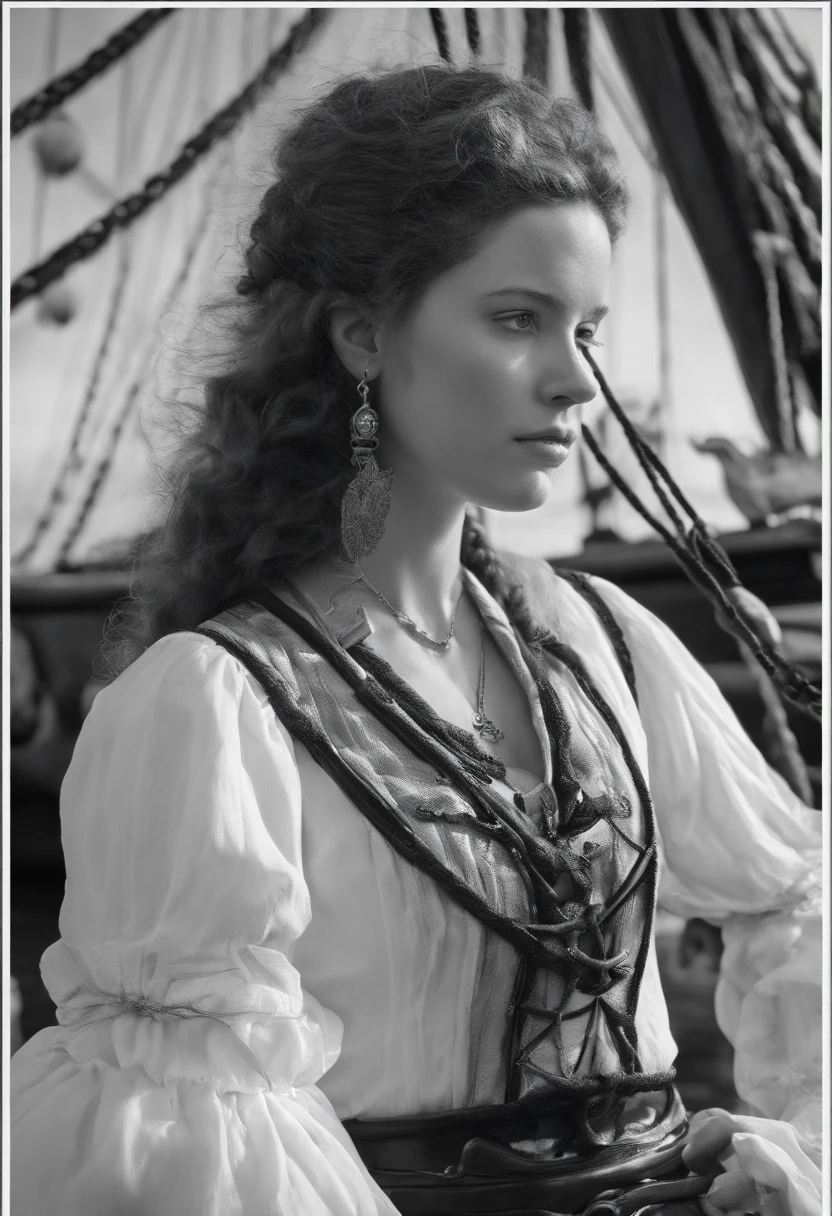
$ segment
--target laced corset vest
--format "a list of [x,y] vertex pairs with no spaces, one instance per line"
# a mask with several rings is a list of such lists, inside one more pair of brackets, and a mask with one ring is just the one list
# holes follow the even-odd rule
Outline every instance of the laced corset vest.
[[[649,793],[623,732],[578,657],[554,639],[544,652],[517,640],[513,648],[494,635],[525,684],[546,760],[545,781],[524,795],[511,789],[504,767],[480,748],[473,735],[443,722],[365,643],[373,630],[362,611],[354,619],[323,618],[303,592],[287,579],[207,621],[199,629],[238,657],[260,682],[280,718],[400,856],[432,876],[451,900],[479,919],[511,949],[514,971],[500,1042],[492,1045],[503,1059],[506,1103],[532,1108],[570,1098],[581,1098],[585,1114],[617,1099],[619,1116],[655,1094],[647,1126],[660,1118],[664,1104],[657,1094],[672,1080],[672,1070],[653,1070],[640,1059],[635,1019],[639,990],[650,946],[656,886],[655,830]],[[600,1130],[584,1116],[581,1137],[586,1147],[613,1139],[625,1124]],[[465,576],[490,629],[494,602],[468,570]]]

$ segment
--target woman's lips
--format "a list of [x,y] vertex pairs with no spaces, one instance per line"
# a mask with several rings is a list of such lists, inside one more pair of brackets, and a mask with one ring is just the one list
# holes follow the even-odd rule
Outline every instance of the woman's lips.
[[527,450],[538,462],[555,466],[561,464],[568,456],[571,447],[574,441],[574,435],[567,433],[557,436],[519,439],[515,441]]

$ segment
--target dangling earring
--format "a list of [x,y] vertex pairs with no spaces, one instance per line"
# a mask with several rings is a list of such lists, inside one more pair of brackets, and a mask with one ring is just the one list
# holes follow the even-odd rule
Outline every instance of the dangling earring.
[[390,470],[380,470],[373,453],[377,447],[378,414],[369,406],[369,387],[366,380],[368,365],[358,389],[363,401],[351,418],[351,431],[352,463],[358,471],[348,486],[342,499],[341,516],[342,546],[348,561],[353,562],[374,552],[384,532],[384,523],[389,510],[394,472]]

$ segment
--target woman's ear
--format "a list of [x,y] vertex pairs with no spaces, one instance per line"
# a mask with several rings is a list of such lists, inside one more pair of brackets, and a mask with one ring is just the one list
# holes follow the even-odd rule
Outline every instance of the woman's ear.
[[358,308],[345,301],[334,304],[328,311],[329,335],[334,348],[342,364],[357,380],[362,378],[368,365],[372,371],[373,360],[377,358],[379,351],[375,341],[376,327]]

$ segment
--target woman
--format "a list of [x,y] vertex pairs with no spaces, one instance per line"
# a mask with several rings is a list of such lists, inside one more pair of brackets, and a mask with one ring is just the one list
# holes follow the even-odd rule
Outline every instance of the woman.
[[[709,1208],[773,1211],[812,1168],[811,1122],[780,1064],[777,1119],[740,1123],[718,1112],[691,1135],[671,1079],[674,1053],[650,930],[660,866],[665,905],[726,926],[726,1019],[748,1034],[758,968],[781,1001],[776,969],[812,954],[806,898],[819,837],[815,820],[755,751],[713,684],[666,628],[611,584],[562,580],[543,562],[493,554],[467,505],[523,512],[542,505],[575,437],[579,409],[597,390],[584,350],[597,340],[613,246],[627,202],[614,152],[579,106],[489,71],[436,66],[346,78],[303,112],[277,145],[275,177],[252,228],[233,361],[206,385],[204,413],[179,454],[167,527],[147,548],[127,639],[126,669],[93,703],[62,791],[62,826],[68,878],[57,941],[41,964],[61,1025],[38,1033],[14,1058],[12,1189],[16,1213],[312,1214],[578,1211],[609,1189],[636,1197],[628,1209],[702,1193],[725,1159]],[[772,1023],[746,1087],[759,1091],[786,1031]],[[791,984],[788,1028],[815,1016],[811,990]],[[670,1190],[640,1191],[644,1178],[664,1179]]]

